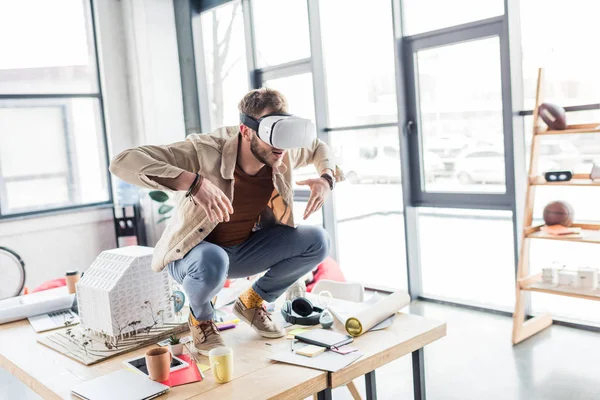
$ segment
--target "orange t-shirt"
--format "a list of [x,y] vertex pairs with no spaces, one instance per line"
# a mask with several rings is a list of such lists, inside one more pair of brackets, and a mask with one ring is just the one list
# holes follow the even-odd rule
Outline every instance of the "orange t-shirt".
[[205,240],[223,247],[228,247],[240,244],[247,240],[251,234],[252,230],[260,215],[266,207],[274,189],[272,178],[272,167],[264,166],[256,175],[251,176],[242,171],[240,167],[236,165],[234,176],[234,194],[233,207],[234,213],[230,215],[230,221],[219,223],[211,233],[207,236]]

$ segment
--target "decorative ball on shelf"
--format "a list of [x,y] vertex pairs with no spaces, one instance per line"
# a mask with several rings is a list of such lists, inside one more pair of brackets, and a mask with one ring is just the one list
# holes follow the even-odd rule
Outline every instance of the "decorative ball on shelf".
[[574,218],[574,211],[572,206],[568,203],[564,201],[555,201],[546,205],[543,212],[543,218],[545,223],[549,226],[556,225],[560,225],[568,227],[572,225]]
[[550,103],[542,103],[539,107],[539,115],[550,130],[564,130],[567,126],[565,109],[557,105]]

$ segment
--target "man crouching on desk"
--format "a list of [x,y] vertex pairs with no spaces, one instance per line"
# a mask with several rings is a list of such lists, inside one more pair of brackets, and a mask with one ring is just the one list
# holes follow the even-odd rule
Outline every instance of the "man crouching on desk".
[[236,300],[233,311],[240,319],[250,324],[258,334],[269,339],[285,336],[285,331],[273,321],[263,306],[263,301],[272,302],[297,280],[317,266],[329,254],[330,238],[323,228],[305,225],[294,227],[292,170],[313,163],[321,177],[297,183],[309,187],[311,192],[303,217],[307,218],[322,207],[340,174],[326,144],[316,138],[314,126],[311,121],[287,114],[287,101],[277,90],[262,88],[250,92],[239,102],[240,126],[219,128],[211,134],[187,136],[187,140],[164,146],[142,146],[124,151],[112,160],[110,171],[126,182],[147,188],[178,191],[176,209],[154,251],[152,269],[158,272],[167,267],[172,277],[183,286],[190,300],[189,324],[196,348],[200,354],[207,355],[211,349],[225,345],[213,320],[214,311],[211,299],[219,292],[227,278],[242,278],[268,271]]

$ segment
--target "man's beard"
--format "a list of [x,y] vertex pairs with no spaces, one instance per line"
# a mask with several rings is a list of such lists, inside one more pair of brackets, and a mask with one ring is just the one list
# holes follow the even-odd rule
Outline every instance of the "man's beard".
[[251,142],[250,147],[252,153],[257,160],[266,165],[272,167],[274,163],[273,161],[269,161],[268,157],[271,152],[260,147],[260,139],[255,135],[254,135]]

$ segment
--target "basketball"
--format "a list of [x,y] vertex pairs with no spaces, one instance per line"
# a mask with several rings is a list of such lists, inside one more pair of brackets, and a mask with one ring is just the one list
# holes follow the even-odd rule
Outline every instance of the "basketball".
[[572,206],[568,203],[564,201],[555,201],[546,205],[543,212],[543,218],[545,223],[549,226],[556,225],[560,225],[568,227],[572,225],[574,217],[574,211]]

